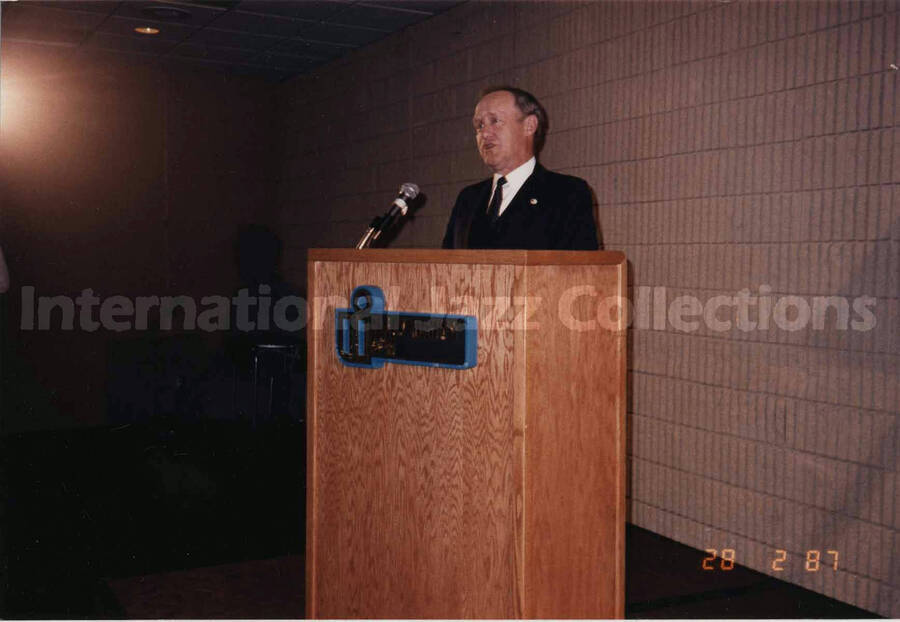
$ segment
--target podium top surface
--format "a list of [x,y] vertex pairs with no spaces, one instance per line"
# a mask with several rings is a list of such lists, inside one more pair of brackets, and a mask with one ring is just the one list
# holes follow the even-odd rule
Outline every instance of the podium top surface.
[[450,250],[428,249],[308,249],[308,261],[313,262],[419,263],[456,264],[500,264],[523,265],[618,265],[625,262],[625,255],[619,251],[556,251],[514,250]]

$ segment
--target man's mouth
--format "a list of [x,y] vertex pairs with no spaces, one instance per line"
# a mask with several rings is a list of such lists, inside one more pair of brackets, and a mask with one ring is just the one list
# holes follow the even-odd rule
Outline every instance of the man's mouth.
[[483,150],[486,151],[493,149],[496,146],[495,143],[485,143],[483,146]]

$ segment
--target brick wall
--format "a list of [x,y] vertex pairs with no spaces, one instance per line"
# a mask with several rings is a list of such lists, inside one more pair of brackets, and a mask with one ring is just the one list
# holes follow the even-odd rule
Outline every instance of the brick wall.
[[[550,112],[551,130],[542,160],[548,167],[585,177],[596,194],[604,247],[624,250],[631,261],[636,318],[630,364],[630,521],[700,549],[733,550],[737,562],[884,615],[900,617],[900,424],[900,190],[898,2],[736,2],[467,3],[283,88],[284,148],[278,202],[293,278],[302,280],[305,247],[352,246],[373,215],[385,209],[401,181],[416,181],[427,195],[427,203],[392,246],[436,247],[455,197],[462,186],[487,176],[475,151],[469,120],[479,89],[507,81],[535,92]],[[697,326],[664,316],[679,296],[692,296],[700,306],[744,290],[757,299],[739,325],[740,310],[728,306]],[[834,309],[806,326],[790,312],[764,330],[759,308],[816,307],[826,295],[843,297],[849,313],[846,331]],[[869,331],[851,329],[866,318],[852,306],[863,295],[877,324]]]

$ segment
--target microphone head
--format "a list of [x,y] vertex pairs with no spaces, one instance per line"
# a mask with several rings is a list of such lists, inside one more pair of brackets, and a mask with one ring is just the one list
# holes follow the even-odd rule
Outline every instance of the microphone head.
[[419,187],[416,184],[409,182],[401,184],[399,191],[399,195],[406,200],[410,200],[415,199],[418,195],[420,191]]

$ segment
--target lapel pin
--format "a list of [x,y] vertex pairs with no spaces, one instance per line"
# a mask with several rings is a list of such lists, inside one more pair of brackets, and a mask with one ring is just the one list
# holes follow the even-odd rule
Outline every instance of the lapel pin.
[[536,205],[538,202],[539,201],[535,198],[531,198],[530,200],[530,204],[532,205]]

